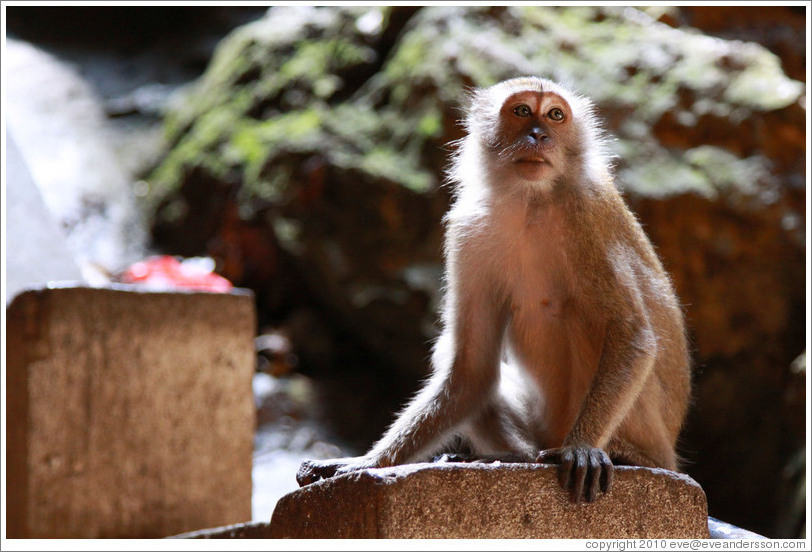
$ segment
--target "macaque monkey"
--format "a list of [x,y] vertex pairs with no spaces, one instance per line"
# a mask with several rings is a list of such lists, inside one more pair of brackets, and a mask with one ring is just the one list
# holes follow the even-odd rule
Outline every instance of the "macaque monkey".
[[682,312],[671,283],[645,233],[615,187],[602,132],[590,101],[547,79],[530,77],[508,80],[473,94],[466,121],[467,136],[459,142],[449,175],[455,187],[454,202],[446,217],[444,305],[441,312],[442,330],[433,350],[431,377],[379,441],[363,457],[303,462],[296,479],[302,485],[358,469],[390,466],[427,459],[461,435],[477,455],[558,465],[559,481],[573,502],[592,501],[611,487],[614,463],[677,470],[675,445],[689,403],[690,365]]

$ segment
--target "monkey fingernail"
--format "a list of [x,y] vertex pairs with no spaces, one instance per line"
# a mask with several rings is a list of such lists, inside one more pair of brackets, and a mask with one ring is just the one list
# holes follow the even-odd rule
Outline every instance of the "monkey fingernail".
[[558,477],[560,486],[565,489],[569,489],[571,485],[570,483],[572,479],[571,473],[572,465],[562,463],[559,467]]
[[608,466],[603,472],[601,480],[601,488],[604,493],[608,492],[612,486],[614,475],[614,471],[612,466]]
[[601,487],[601,481],[603,470],[598,469],[592,471],[591,477],[591,481],[589,483],[589,494],[588,501],[590,502],[594,501],[597,497],[598,491]]

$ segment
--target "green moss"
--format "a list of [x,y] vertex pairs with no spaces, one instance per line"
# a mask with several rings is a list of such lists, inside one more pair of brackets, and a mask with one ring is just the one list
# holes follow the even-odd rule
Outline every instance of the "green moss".
[[765,159],[757,156],[746,158],[740,158],[726,150],[713,146],[700,146],[681,153],[660,150],[635,151],[634,143],[625,143],[618,148],[623,158],[626,168],[619,171],[619,181],[622,186],[638,194],[650,197],[664,197],[686,193],[695,193],[708,198],[716,198],[720,193],[746,195],[754,193],[760,186],[770,180]]
[[400,184],[416,192],[424,192],[432,188],[434,183],[434,178],[425,170],[415,170],[416,160],[413,156],[384,147],[377,147],[360,157],[358,167],[364,172],[376,177]]
[[767,111],[781,109],[797,101],[806,89],[803,83],[789,79],[783,74],[779,60],[775,55],[752,44],[743,45],[746,62],[746,69],[732,76],[725,89],[724,96],[725,100],[761,111]]
[[417,128],[418,132],[426,137],[435,137],[441,134],[442,130],[442,114],[438,108],[431,108],[424,114],[418,123]]
[[324,117],[324,107],[316,104],[305,110],[287,113],[268,120],[256,123],[249,127],[250,131],[256,133],[261,141],[267,146],[274,146],[282,141],[294,144],[309,144],[320,135]]
[[695,193],[707,197],[715,197],[716,193],[706,174],[690,165],[681,162],[679,158],[673,157],[666,154],[661,154],[653,158],[635,165],[631,168],[622,170],[619,175],[619,181],[620,185],[642,196],[659,198],[686,193]]
[[701,146],[686,151],[683,155],[683,159],[692,167],[704,173],[715,189],[720,190],[733,190],[743,193],[753,193],[758,189],[759,183],[766,181],[770,177],[764,158],[758,157],[740,158],[725,150],[714,146]]
[[[167,116],[166,128],[174,147],[151,178],[155,199],[173,194],[189,167],[199,167],[213,175],[238,174],[244,184],[239,196],[248,204],[252,197],[274,202],[292,175],[284,165],[285,154],[322,154],[331,164],[423,192],[437,185],[440,169],[423,165],[425,152],[444,146],[437,141],[451,131],[445,126],[470,85],[489,86],[504,78],[525,74],[538,74],[568,83],[620,119],[618,149],[627,167],[620,172],[629,187],[652,196],[689,191],[711,196],[726,187],[756,185],[764,169],[759,160],[738,158],[717,148],[698,147],[684,152],[664,150],[650,130],[670,110],[686,126],[705,112],[732,121],[755,110],[781,109],[804,94],[803,84],[785,78],[776,57],[755,44],[733,44],[666,26],[629,7],[576,7],[510,6],[493,15],[489,7],[424,7],[411,21],[378,71],[355,94],[340,95],[350,69],[375,63],[379,54],[371,45],[384,29],[355,24],[364,14],[386,26],[389,9],[380,18],[376,7],[273,9],[270,20],[241,27],[221,43],[208,70],[186,102]],[[656,16],[658,9],[645,9]]]
[[194,123],[190,129],[170,152],[163,162],[151,176],[151,192],[147,202],[148,206],[156,206],[164,197],[175,194],[181,184],[185,170],[195,166],[204,167],[209,174],[215,177],[224,177],[230,165],[234,160],[225,156],[209,154],[210,152],[219,150],[220,145],[228,140],[229,129],[234,126],[240,116],[227,106],[202,114]]
[[276,201],[280,196],[280,191],[286,188],[285,182],[291,177],[290,171],[281,166],[278,170],[268,172],[266,168],[271,160],[284,152],[313,151],[315,144],[324,143],[322,128],[323,115],[320,109],[315,107],[305,110],[287,113],[265,121],[257,121],[243,122],[233,134],[227,148],[235,164],[243,168],[244,182],[238,199],[243,203],[249,203],[254,196],[265,201]]
[[315,81],[334,71],[358,64],[371,62],[375,56],[374,52],[368,48],[359,46],[351,41],[341,37],[324,40],[305,40],[298,45],[294,54],[279,67],[278,73],[287,80],[306,78]]
[[[419,71],[423,68],[426,60],[430,59],[431,55],[430,46],[426,40],[418,33],[410,33],[404,37],[390,60],[386,64],[383,70],[386,80],[391,80],[396,82],[410,79],[417,75]],[[405,98],[393,96],[393,100],[400,103]]]

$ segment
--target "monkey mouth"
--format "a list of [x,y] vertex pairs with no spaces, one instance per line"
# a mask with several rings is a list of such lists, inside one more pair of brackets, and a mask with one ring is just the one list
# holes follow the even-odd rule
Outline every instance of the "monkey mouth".
[[545,158],[541,156],[534,155],[520,158],[515,162],[522,164],[548,164],[548,162]]
[[553,166],[550,162],[548,158],[537,153],[531,153],[526,155],[520,156],[515,160],[513,166],[517,174],[521,179],[529,181],[541,181],[550,177],[550,172]]

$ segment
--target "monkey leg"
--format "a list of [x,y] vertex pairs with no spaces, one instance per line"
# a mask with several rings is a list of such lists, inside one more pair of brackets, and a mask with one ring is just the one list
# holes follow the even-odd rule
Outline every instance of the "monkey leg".
[[472,457],[476,460],[491,462],[499,460],[506,462],[530,462],[534,459],[536,450],[521,428],[521,416],[510,408],[508,403],[501,397],[497,396],[492,398],[490,402],[469,424],[468,428],[463,432],[471,444],[473,451]]
[[670,459],[657,460],[651,455],[645,452],[639,448],[622,439],[616,438],[611,439],[606,448],[607,453],[615,465],[651,467],[657,467],[669,469],[676,469],[675,462],[669,458],[674,456],[671,452],[669,447],[663,447],[667,450],[660,456],[666,456]]
[[457,452],[447,452],[434,456],[431,460],[432,463],[469,463],[477,460],[477,457],[469,453]]

